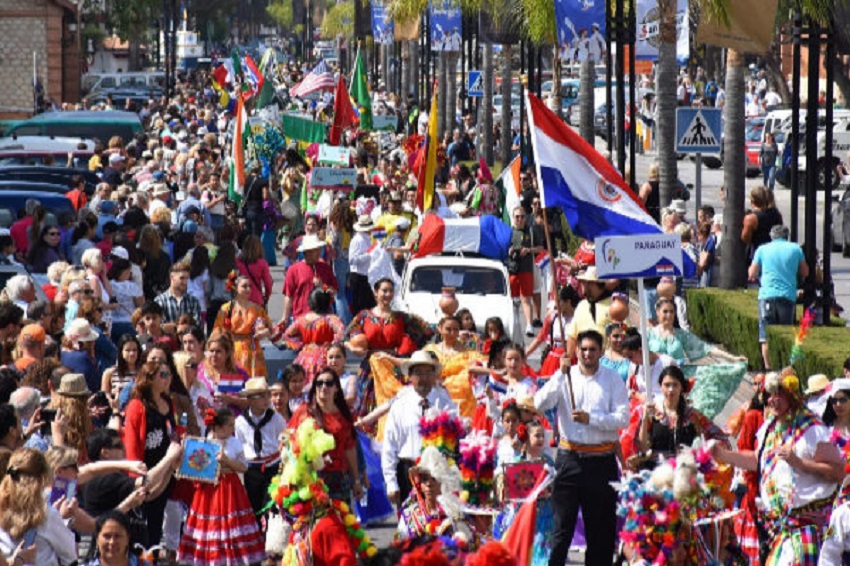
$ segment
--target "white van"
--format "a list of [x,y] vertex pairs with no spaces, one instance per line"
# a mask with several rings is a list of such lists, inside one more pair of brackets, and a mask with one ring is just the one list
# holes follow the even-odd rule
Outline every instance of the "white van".
[[91,87],[90,92],[94,93],[105,90],[120,89],[132,89],[163,88],[165,81],[165,73],[161,71],[153,71],[151,72],[132,72],[110,73],[100,74],[98,78]]

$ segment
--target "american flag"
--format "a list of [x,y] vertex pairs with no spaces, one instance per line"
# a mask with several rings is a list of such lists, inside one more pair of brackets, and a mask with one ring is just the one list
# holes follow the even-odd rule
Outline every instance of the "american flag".
[[334,75],[322,59],[305,78],[299,83],[290,89],[290,95],[293,97],[303,97],[313,92],[321,90],[333,90],[335,86]]

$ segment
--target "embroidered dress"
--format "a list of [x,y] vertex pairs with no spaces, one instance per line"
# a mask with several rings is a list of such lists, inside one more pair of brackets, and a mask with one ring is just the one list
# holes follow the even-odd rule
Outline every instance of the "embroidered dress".
[[[180,564],[196,566],[247,566],[260,563],[265,557],[265,544],[245,489],[237,473],[229,472],[221,475],[217,484],[196,482],[194,495],[176,558]],[[234,436],[225,441],[224,452],[230,458],[245,463],[242,443]]]
[[261,320],[269,330],[273,327],[265,310],[260,306],[250,302],[246,308],[240,307],[233,302],[228,302],[223,305],[216,318],[214,325],[214,329],[229,331],[234,345],[234,358],[237,364],[246,369],[251,377],[266,377],[267,371],[263,350],[259,342],[253,337]]
[[327,365],[327,350],[331,344],[341,342],[346,329],[337,315],[322,315],[308,314],[300,317],[287,328],[284,334],[284,342],[288,348],[299,353],[293,362],[304,366],[306,375],[306,384],[309,385],[318,370]]

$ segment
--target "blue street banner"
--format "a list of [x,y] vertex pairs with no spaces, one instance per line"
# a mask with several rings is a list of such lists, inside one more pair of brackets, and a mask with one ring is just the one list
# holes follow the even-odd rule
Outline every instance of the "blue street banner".
[[562,62],[569,64],[580,63],[588,59],[596,63],[604,63],[606,51],[606,13],[605,0],[555,0],[555,13],[559,45]]
[[[658,40],[660,24],[660,14],[657,0],[637,0],[636,11],[636,26],[635,55],[637,60],[658,61]],[[680,65],[685,65],[690,58],[688,0],[677,0],[676,22],[677,30],[677,60]]]
[[431,51],[447,51],[460,52],[462,44],[462,18],[460,5],[454,3],[450,0],[432,0],[430,4],[431,40]]
[[371,4],[371,17],[372,33],[375,43],[386,45],[394,43],[394,28],[393,21],[386,15],[386,8],[383,2],[374,0]]

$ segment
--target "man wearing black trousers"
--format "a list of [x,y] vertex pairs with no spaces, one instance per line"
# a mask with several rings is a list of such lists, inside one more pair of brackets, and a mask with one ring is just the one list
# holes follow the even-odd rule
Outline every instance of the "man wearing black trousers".
[[616,541],[616,493],[610,482],[619,480],[619,471],[615,452],[618,441],[618,430],[627,426],[629,415],[628,393],[625,384],[616,372],[598,364],[603,351],[603,337],[595,329],[578,333],[577,342],[578,366],[569,366],[569,358],[562,358],[561,367],[535,395],[535,405],[541,412],[557,406],[559,442],[552,496],[554,519],[553,545],[549,566],[563,566],[566,562],[576,523],[578,511],[582,510],[587,544],[585,562],[586,566],[608,566],[612,564]]

